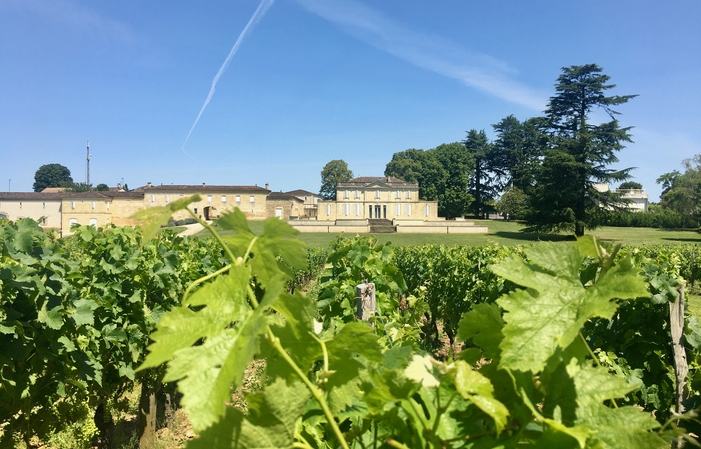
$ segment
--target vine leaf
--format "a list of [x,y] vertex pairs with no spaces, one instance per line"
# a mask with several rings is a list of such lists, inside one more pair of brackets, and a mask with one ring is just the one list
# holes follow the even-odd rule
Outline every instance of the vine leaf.
[[130,217],[140,222],[142,232],[144,241],[148,241],[156,235],[161,227],[167,225],[173,213],[177,211],[185,209],[188,205],[194,202],[201,201],[201,197],[198,193],[189,197],[180,199],[171,203],[167,206],[146,208],[141,210]]
[[[230,400],[231,385],[237,387],[241,385],[245,369],[259,350],[259,341],[267,326],[266,308],[277,299],[285,285],[279,275],[266,293],[258,308],[250,310],[245,295],[250,277],[250,269],[242,265],[233,265],[228,275],[222,276],[207,284],[191,296],[190,304],[197,307],[204,306],[201,310],[194,311],[184,306],[175,308],[163,316],[151,338],[156,342],[149,347],[151,352],[140,369],[158,365],[170,359],[164,381],[180,380],[179,388],[183,395],[182,403],[196,432],[201,431],[221,418],[225,412],[225,403]],[[191,346],[203,338],[205,343]]]
[[585,322],[594,317],[611,318],[618,306],[612,299],[634,299],[648,294],[645,284],[630,262],[624,260],[606,274],[600,282],[587,289],[580,282],[579,273],[584,257],[575,244],[544,243],[524,250],[528,263],[519,258],[511,257],[491,267],[494,273],[527,288],[512,292],[496,301],[506,312],[503,319],[507,323],[502,330],[504,338],[500,345],[502,351],[500,366],[512,370],[541,372],[547,361],[558,348],[566,348],[578,335]]
[[458,360],[455,364],[454,381],[456,389],[461,396],[474,404],[493,419],[494,419],[497,436],[501,433],[508,421],[509,411],[503,404],[494,398],[494,387],[488,379],[478,372],[473,370],[472,367],[462,360]]
[[474,306],[472,310],[464,314],[459,324],[457,337],[457,341],[459,342],[472,340],[474,344],[482,348],[484,352],[484,357],[495,360],[499,355],[499,346],[503,338],[502,330],[504,322],[501,316],[501,309],[495,304],[488,304],[482,303]]
[[309,393],[299,380],[288,385],[284,379],[279,378],[266,386],[264,391],[246,396],[249,413],[245,416],[239,410],[229,407],[224,418],[200,434],[198,438],[188,442],[187,449],[232,449],[275,448],[292,447],[298,418],[302,415],[309,398]]

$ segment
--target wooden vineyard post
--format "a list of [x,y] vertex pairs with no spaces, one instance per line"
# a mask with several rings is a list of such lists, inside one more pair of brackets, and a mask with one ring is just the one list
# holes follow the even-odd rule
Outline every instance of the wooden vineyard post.
[[674,368],[676,380],[676,413],[684,413],[684,408],[682,402],[688,398],[688,391],[686,379],[688,372],[688,364],[683,340],[685,323],[684,318],[685,309],[684,288],[683,283],[679,289],[679,294],[674,302],[669,302],[670,314],[670,325],[672,340],[674,363]]
[[[357,304],[356,319],[366,321],[375,315],[376,306],[375,289],[375,283],[364,283],[356,285],[356,296]],[[375,324],[370,323],[372,327]]]

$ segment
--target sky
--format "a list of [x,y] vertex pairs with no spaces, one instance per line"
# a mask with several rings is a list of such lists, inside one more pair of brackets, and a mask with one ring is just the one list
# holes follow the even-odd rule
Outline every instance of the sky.
[[[85,182],[86,141],[90,141],[90,182],[112,185],[122,182],[133,188],[147,184],[266,185],[276,192],[300,189],[319,192],[321,168],[332,159],[343,159],[356,176],[381,176],[393,154],[410,148],[429,149],[441,144],[464,140],[469,129],[484,130],[494,139],[492,125],[511,114],[521,120],[542,115],[562,67],[596,63],[616,86],[609,95],[640,95],[617,109],[621,126],[632,126],[633,142],[620,152],[617,168],[635,167],[632,180],[642,183],[653,201],[659,201],[661,187],[654,182],[661,174],[682,168],[682,161],[701,152],[701,3],[697,0],[660,2],[651,0],[589,1],[546,0],[444,1],[396,0],[215,0],[199,2],[149,0],[108,2],[69,0],[0,0],[0,191],[31,191],[36,170],[43,164],[58,163],[69,167],[75,182]],[[606,118],[596,111],[594,121]]]

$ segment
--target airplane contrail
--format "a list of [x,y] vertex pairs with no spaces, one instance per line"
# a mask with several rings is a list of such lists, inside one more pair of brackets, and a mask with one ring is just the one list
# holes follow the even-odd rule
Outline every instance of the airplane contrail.
[[190,136],[211,99],[215,91],[216,85],[219,79],[225,71],[233,57],[235,55],[243,40],[254,25],[258,23],[275,1],[273,0],[262,0],[258,7],[239,36],[224,62],[217,73],[214,78],[208,95],[182,146],[182,151],[189,155],[184,149],[187,142]]

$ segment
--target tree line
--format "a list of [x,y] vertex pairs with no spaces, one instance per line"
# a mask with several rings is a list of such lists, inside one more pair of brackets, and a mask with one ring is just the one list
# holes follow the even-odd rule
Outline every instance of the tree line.
[[[555,85],[555,94],[550,98],[543,115],[521,121],[511,114],[492,126],[495,136],[491,142],[484,130],[470,129],[463,141],[443,144],[431,149],[410,149],[395,153],[387,165],[384,174],[419,184],[420,199],[439,201],[439,215],[449,218],[470,215],[481,219],[495,210],[511,217],[525,220],[525,232],[571,232],[580,237],[585,231],[606,224],[608,215],[625,211],[628,203],[620,192],[598,188],[597,184],[620,185],[619,189],[643,189],[641,184],[630,181],[632,168],[618,169],[611,168],[618,160],[617,153],[632,141],[631,127],[620,125],[618,108],[638,95],[608,95],[616,86],[597,64],[564,67]],[[682,213],[697,213],[701,190],[701,155],[685,162],[686,174],[676,171],[662,175],[658,181],[664,188],[661,205]],[[334,199],[336,183],[348,180],[353,176],[344,161],[335,160],[322,171],[322,197]],[[603,112],[606,119],[600,122],[592,117],[594,111]]]

